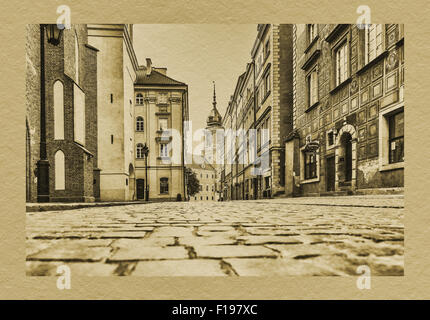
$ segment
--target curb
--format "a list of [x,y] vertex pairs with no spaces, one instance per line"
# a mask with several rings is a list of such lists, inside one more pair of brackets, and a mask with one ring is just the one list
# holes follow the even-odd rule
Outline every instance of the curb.
[[142,202],[132,202],[110,203],[92,203],[84,204],[86,203],[78,204],[67,204],[33,205],[26,205],[26,212],[36,212],[57,211],[72,210],[76,209],[87,208],[106,207],[121,206],[141,204],[145,204],[152,203],[151,201],[146,201]]

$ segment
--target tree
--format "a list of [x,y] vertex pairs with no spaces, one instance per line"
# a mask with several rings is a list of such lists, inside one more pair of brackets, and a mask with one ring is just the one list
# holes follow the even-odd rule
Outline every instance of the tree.
[[200,183],[195,173],[191,168],[186,168],[187,188],[187,192],[188,196],[193,196],[199,192],[200,184]]

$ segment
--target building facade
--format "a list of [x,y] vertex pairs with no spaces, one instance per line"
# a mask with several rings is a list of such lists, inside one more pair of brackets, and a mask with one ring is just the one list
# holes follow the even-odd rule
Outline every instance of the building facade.
[[293,34],[294,40],[294,131],[286,140],[286,152],[293,156],[286,158],[286,195],[311,195],[370,192],[393,190],[400,190],[404,185],[404,41],[404,32],[403,25],[390,24],[356,25],[344,25],[304,24],[294,26]]
[[[167,68],[153,68],[151,59],[147,59],[147,67],[139,67],[134,85],[134,133],[135,163],[134,170],[130,178],[132,188],[136,190],[133,199],[145,199],[145,193],[149,193],[149,200],[160,201],[186,199],[185,171],[184,160],[184,122],[188,120],[188,86],[167,76]],[[148,153],[144,155],[147,147]]]
[[[223,119],[223,126],[226,131],[224,163],[224,168],[221,172],[221,183],[223,190],[223,198],[228,200],[269,198],[285,193],[285,147],[284,140],[293,130],[293,25],[273,24],[259,24],[257,28],[257,36],[251,51],[251,62],[247,65],[246,70],[239,78]],[[229,138],[228,129],[237,133],[235,138]]]
[[[69,201],[78,202],[91,202],[99,198],[98,170],[97,165],[98,158],[97,141],[97,60],[98,50],[88,44],[88,31],[86,25],[72,25],[70,29],[63,29],[58,43],[48,43],[47,25],[27,25],[26,44],[26,198],[28,202],[44,201],[61,202]],[[43,165],[49,170],[45,181],[38,181],[38,171]],[[47,187],[44,199],[40,199],[41,189]]]
[[91,23],[88,27],[88,41],[90,45],[98,49],[97,66],[97,95],[98,107],[97,111],[98,119],[98,138],[97,142],[98,154],[97,165],[100,170],[100,200],[105,201],[125,201],[134,199],[133,185],[129,181],[134,169],[134,113],[133,109],[134,93],[134,85],[138,64],[132,42],[133,26],[129,24],[108,24],[99,25]]
[[216,170],[214,166],[208,161],[204,157],[194,156],[194,160],[198,160],[196,162],[190,165],[187,165],[187,168],[189,168],[195,173],[200,185],[199,192],[193,196],[189,197],[190,202],[209,201],[218,201],[217,185]]

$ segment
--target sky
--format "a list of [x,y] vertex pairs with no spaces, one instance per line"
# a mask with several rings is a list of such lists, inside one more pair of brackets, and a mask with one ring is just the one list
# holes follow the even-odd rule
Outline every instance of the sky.
[[253,24],[231,25],[194,25],[154,24],[152,25],[134,25],[133,43],[139,64],[146,65],[146,58],[151,58],[153,67],[167,67],[167,76],[188,84],[189,94],[189,114],[192,121],[193,130],[206,127],[206,119],[212,107],[213,93],[213,80],[216,84],[217,108],[223,117],[229,100],[234,91],[237,79],[246,69],[246,64],[251,61],[251,50],[257,34],[257,25]]

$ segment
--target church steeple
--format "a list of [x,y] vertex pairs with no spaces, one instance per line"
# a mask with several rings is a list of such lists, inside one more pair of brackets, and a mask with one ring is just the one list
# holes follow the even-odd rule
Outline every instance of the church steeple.
[[213,81],[213,90],[214,88],[213,97],[213,106],[215,110],[216,108],[216,94],[215,81]]
[[216,104],[217,104],[216,99],[216,92],[215,81],[213,81],[213,103],[212,101],[213,106],[211,111],[207,119],[207,126],[221,126],[222,118],[217,109]]

